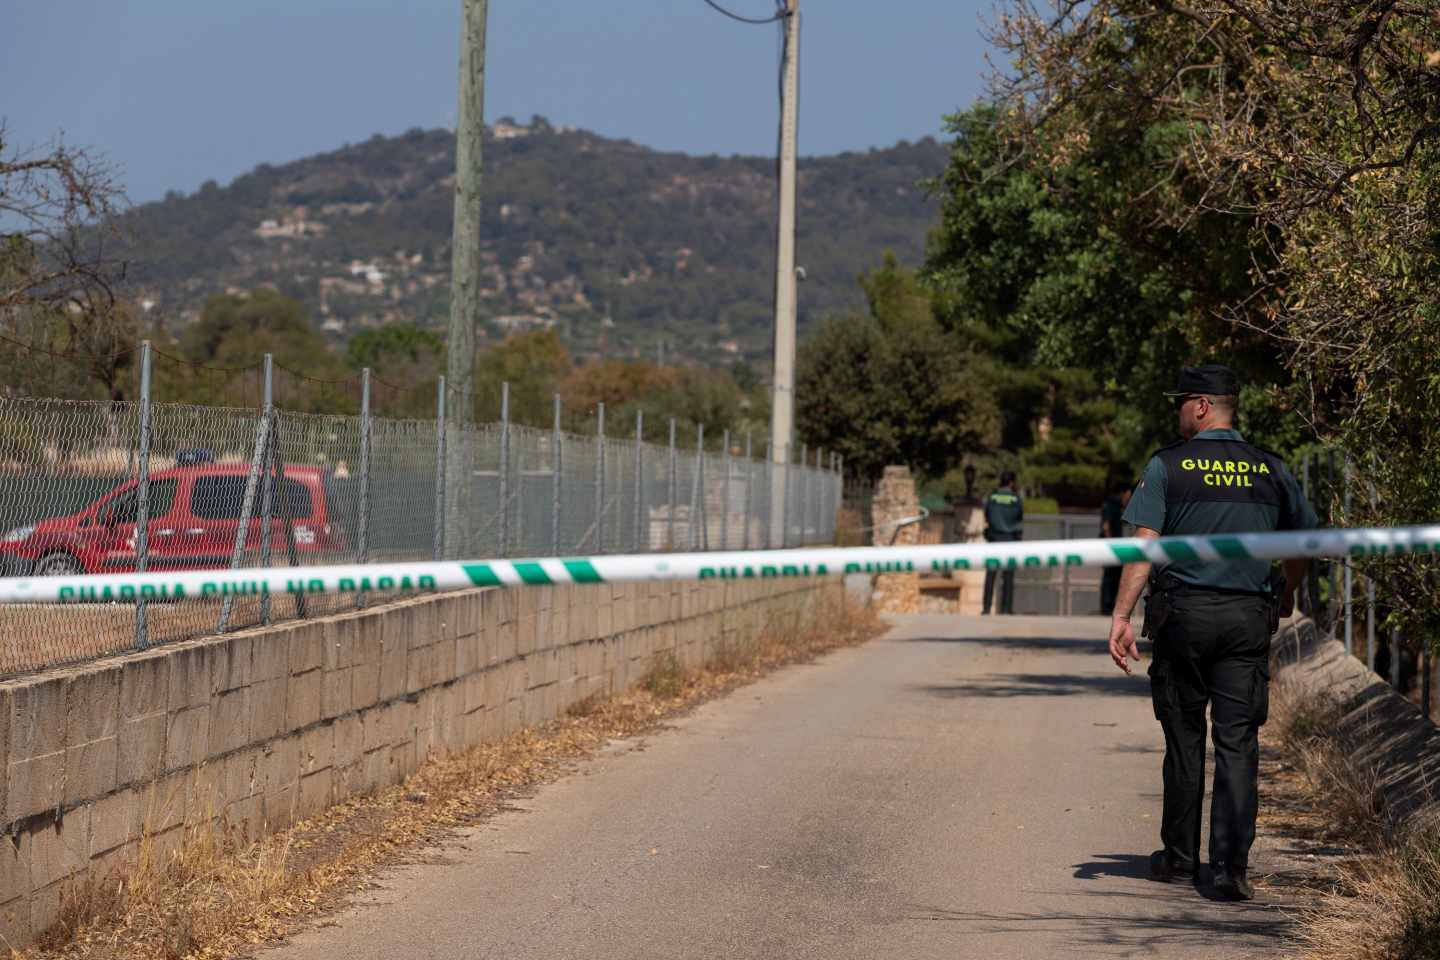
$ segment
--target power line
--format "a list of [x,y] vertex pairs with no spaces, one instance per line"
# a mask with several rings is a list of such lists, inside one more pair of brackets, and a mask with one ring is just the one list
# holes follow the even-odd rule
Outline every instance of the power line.
[[784,18],[788,15],[786,10],[782,7],[773,15],[767,18],[751,18],[736,14],[724,8],[713,0],[703,0],[706,4],[725,16],[743,23],[761,25],[775,22]]

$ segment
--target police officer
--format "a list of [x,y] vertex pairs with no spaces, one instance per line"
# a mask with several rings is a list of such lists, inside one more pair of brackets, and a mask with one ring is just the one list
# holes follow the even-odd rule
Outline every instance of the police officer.
[[[1126,565],[1110,629],[1109,651],[1113,661],[1128,674],[1129,659],[1140,660],[1129,617],[1148,577],[1145,632],[1154,644],[1150,673],[1153,710],[1164,732],[1162,848],[1151,855],[1153,879],[1195,878],[1200,848],[1201,814],[1204,793],[1205,713],[1208,701],[1215,758],[1208,854],[1215,893],[1226,899],[1252,899],[1247,869],[1257,816],[1258,731],[1268,714],[1268,659],[1273,613],[1286,614],[1305,568],[1304,559],[1285,562],[1283,587],[1274,579],[1270,562],[1238,556],[1210,563],[1175,550],[1172,561],[1153,571],[1147,562]],[[1124,514],[1139,536],[1196,535],[1313,528],[1318,521],[1291,473],[1277,456],[1245,442],[1234,426],[1239,390],[1238,378],[1226,365],[1210,364],[1182,369],[1173,398],[1183,440],[1158,451],[1149,462]]]
[[[1124,509],[1130,501],[1132,490],[1130,483],[1120,480],[1112,483],[1109,495],[1102,504],[1101,513],[1101,530],[1100,534],[1102,538],[1119,538],[1122,534]],[[1101,614],[1107,616],[1113,613],[1120,583],[1121,567],[1112,566],[1103,568],[1100,596]]]
[[[992,542],[1021,540],[1023,519],[1023,499],[1015,488],[1016,477],[1014,471],[1006,470],[1001,473],[999,489],[990,494],[985,501],[984,513],[986,525],[984,533],[985,540]],[[1000,575],[1001,589],[999,614],[1013,614],[1014,568],[1004,570]],[[984,581],[983,614],[990,614],[996,575],[995,568],[987,568]]]

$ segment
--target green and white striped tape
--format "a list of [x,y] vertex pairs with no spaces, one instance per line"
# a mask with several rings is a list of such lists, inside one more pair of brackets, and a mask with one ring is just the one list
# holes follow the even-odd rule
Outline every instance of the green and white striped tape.
[[177,599],[285,593],[310,594],[365,591],[426,592],[493,586],[676,580],[802,578],[864,573],[948,572],[970,570],[1112,566],[1131,562],[1222,561],[1244,559],[1440,554],[1440,525],[1339,529],[1176,537],[1029,541],[994,543],[598,556],[593,557],[258,568],[0,579],[0,603],[127,603],[142,599]]

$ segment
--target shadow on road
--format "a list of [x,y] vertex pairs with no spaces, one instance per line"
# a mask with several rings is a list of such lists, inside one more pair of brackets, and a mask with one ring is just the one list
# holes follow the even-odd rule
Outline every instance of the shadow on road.
[[1074,878],[1089,880],[1105,877],[1120,877],[1136,879],[1148,879],[1150,854],[1097,854],[1098,860],[1074,865]]
[[[1044,636],[1022,637],[1003,637],[987,635],[969,635],[952,637],[920,637],[904,638],[903,643],[962,643],[988,648],[998,648],[1021,652],[1034,652],[1051,651],[1100,656],[1108,655],[1108,641],[1103,639],[1086,639]],[[1147,640],[1141,640],[1138,645],[1144,663],[1150,658],[1152,644]]]
[[1069,696],[1083,694],[1100,694],[1150,697],[1149,684],[1117,673],[1115,676],[1084,676],[1072,674],[992,674],[964,683],[921,685],[911,688],[942,698],[984,697],[995,698],[1046,696]]
[[[1046,933],[1062,935],[1075,943],[1121,950],[1123,955],[1150,956],[1177,949],[1213,946],[1231,956],[1237,948],[1279,945],[1291,927],[1290,920],[1259,903],[1227,904],[1221,909],[1195,896],[1189,886],[1182,889],[1163,888],[1154,893],[1126,895],[1127,901],[1148,900],[1152,905],[1117,916],[1112,910],[1097,910],[1091,913],[1057,912],[1021,912],[999,913],[971,912],[941,908],[916,908],[908,919],[952,922],[966,925],[970,934],[994,935]],[[1116,897],[1114,892],[1096,891],[1095,897]],[[1191,898],[1189,907],[1177,897]]]

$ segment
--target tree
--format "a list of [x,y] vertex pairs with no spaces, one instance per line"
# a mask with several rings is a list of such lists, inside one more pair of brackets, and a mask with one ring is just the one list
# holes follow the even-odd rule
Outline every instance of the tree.
[[0,337],[0,369],[5,370],[5,392],[125,400],[140,327],[138,311],[115,292],[125,273],[125,264],[111,254],[116,238],[115,219],[124,198],[109,165],[95,154],[57,141],[42,149],[15,149],[0,124]]
[[966,452],[992,447],[999,439],[1000,417],[986,377],[986,364],[943,330],[914,272],[903,269],[888,255],[880,268],[859,278],[871,308],[868,315],[853,314],[830,318],[804,342],[796,364],[797,432],[812,445],[841,452],[849,469],[860,476],[877,476],[886,463],[906,463],[934,477],[961,461]]
[[500,344],[483,351],[477,359],[475,408],[475,419],[480,422],[500,420],[502,384],[509,383],[510,397],[509,411],[512,422],[541,427],[550,427],[553,420],[553,399],[562,381],[572,368],[571,357],[556,331],[547,329],[513,335]]

